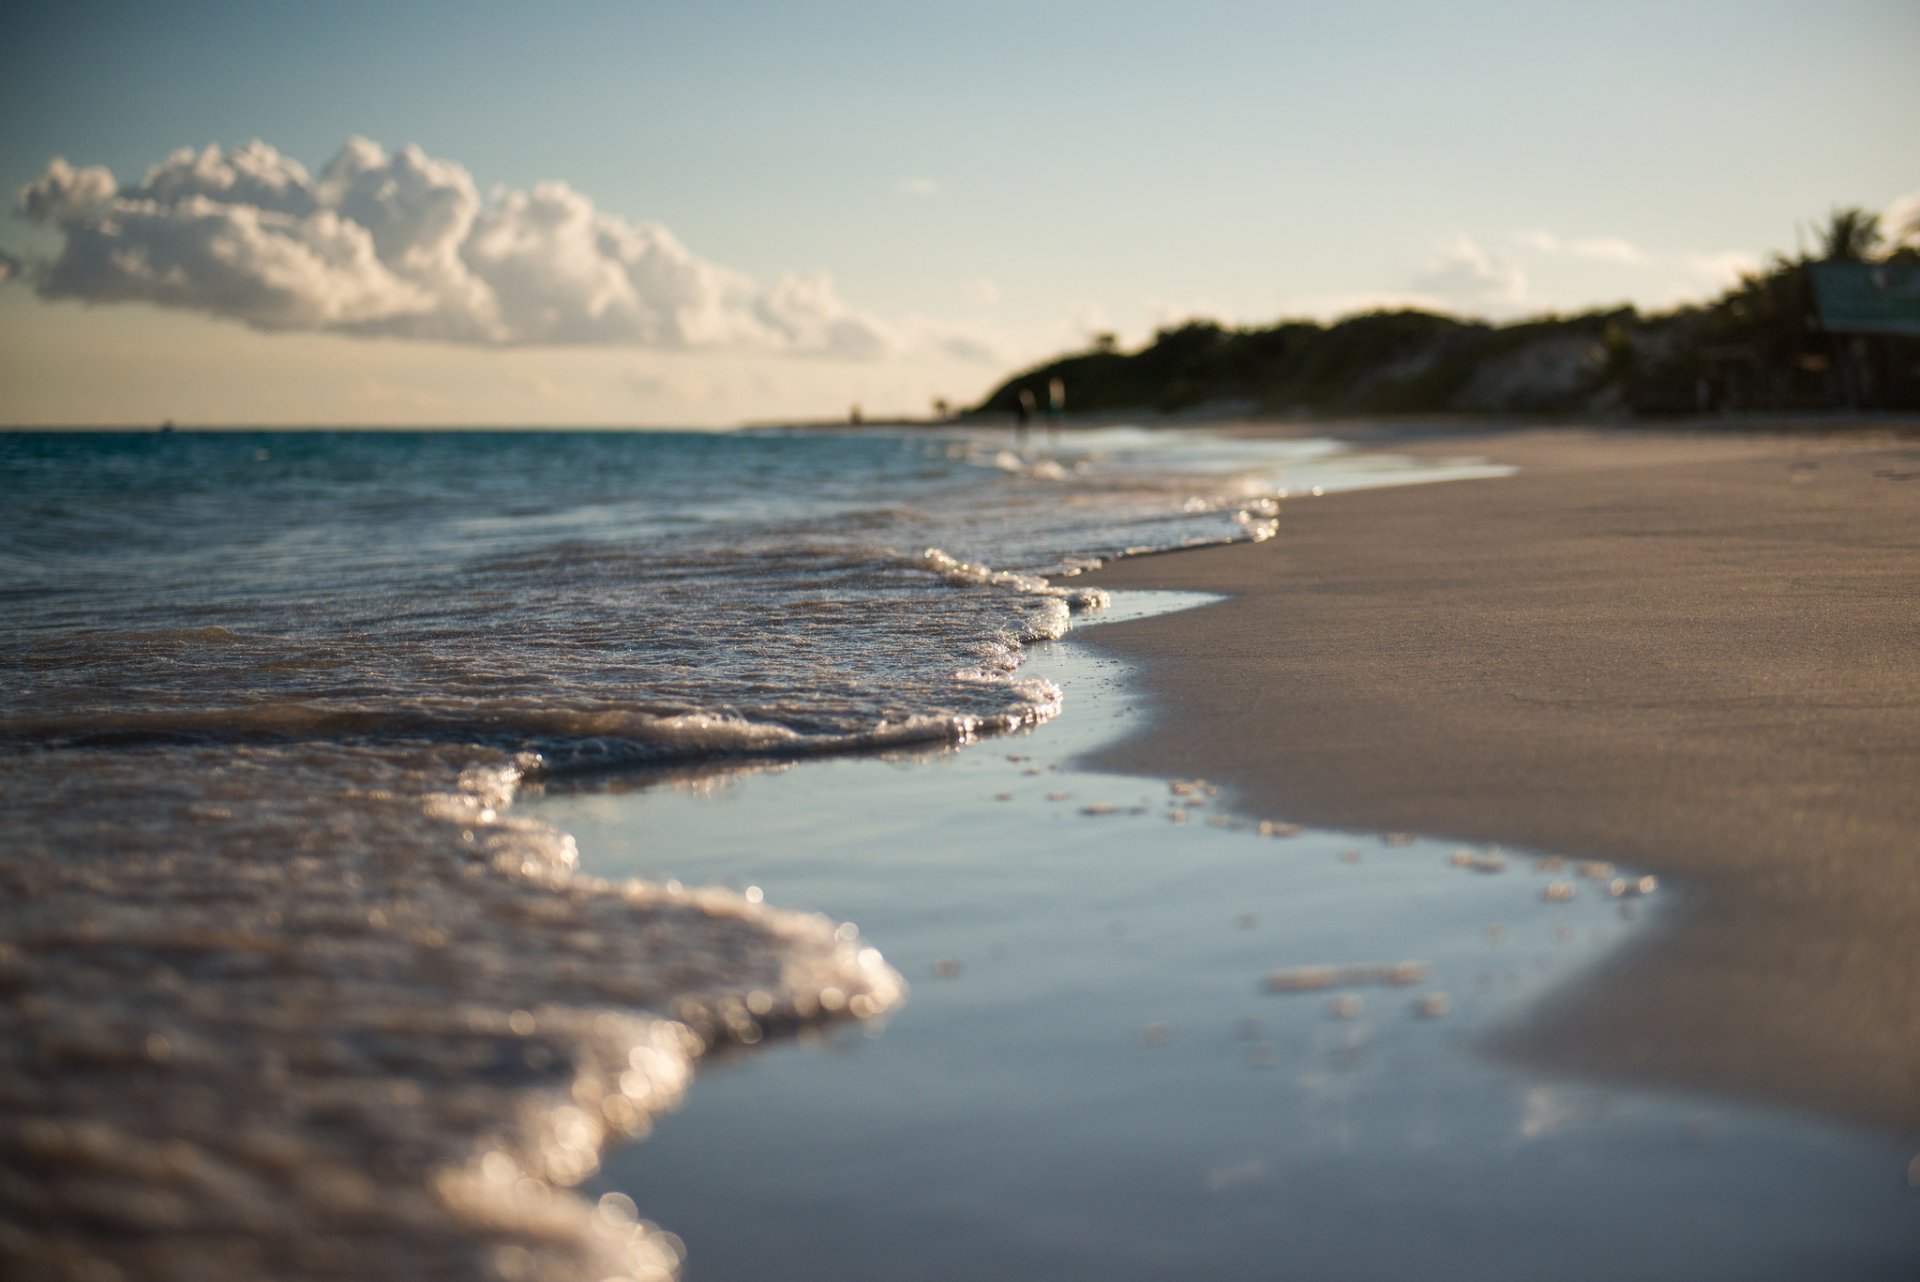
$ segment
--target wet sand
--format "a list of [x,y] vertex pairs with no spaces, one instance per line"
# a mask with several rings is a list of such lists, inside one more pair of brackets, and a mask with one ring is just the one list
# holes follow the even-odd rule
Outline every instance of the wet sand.
[[1088,629],[1088,643],[1135,662],[1156,714],[1150,730],[1096,755],[1093,767],[1150,775],[1204,775],[1228,784],[1242,809],[1315,825],[1424,834],[1618,860],[1661,874],[1687,896],[1680,922],[1573,991],[1557,993],[1498,1049],[1562,1071],[1707,1088],[1920,1131],[1920,574],[1920,440],[1888,434],[1680,434],[1560,429],[1368,442],[1371,447],[1439,455],[1478,454],[1522,467],[1517,477],[1300,500],[1286,505],[1274,541],[1121,562],[1093,576],[1102,587],[1198,589],[1232,596],[1199,612]]

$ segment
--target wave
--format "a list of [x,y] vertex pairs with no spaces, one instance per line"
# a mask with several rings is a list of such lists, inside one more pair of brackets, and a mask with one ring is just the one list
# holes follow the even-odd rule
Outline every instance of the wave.
[[640,1135],[680,1097],[698,1057],[812,1023],[877,1017],[902,999],[905,984],[851,926],[767,906],[756,891],[607,882],[578,874],[572,839],[508,809],[531,760],[473,760],[443,787],[455,760],[286,748],[251,751],[67,752],[17,764],[17,837],[0,872],[0,985],[15,997],[0,1008],[0,1075],[0,1218],[8,1223],[0,1252],[22,1276],[301,1276],[407,1278],[667,1276],[677,1263],[678,1244],[617,1199],[596,1206],[572,1193],[609,1142]]
[[[768,907],[755,892],[602,882],[579,874],[571,838],[512,813],[523,781],[610,766],[710,772],[824,754],[935,747],[1042,722],[1061,710],[1058,687],[1018,676],[1024,645],[1059,637],[1108,594],[1062,581],[1120,554],[1270,536],[1278,510],[1270,498],[1142,467],[1114,476],[1096,459],[984,458],[956,471],[924,442],[644,440],[560,437],[317,442],[305,466],[340,471],[329,487],[294,493],[215,439],[157,451],[113,484],[85,441],[53,440],[73,510],[118,515],[60,564],[81,589],[35,567],[1,636],[0,745],[9,774],[10,860],[0,863],[0,992],[0,1095],[0,1256],[46,1276],[207,1274],[392,1278],[645,1276],[673,1271],[676,1245],[616,1198],[596,1207],[570,1193],[608,1141],[641,1133],[680,1094],[699,1055],[827,1020],[878,1017],[905,994],[901,980],[849,925]],[[228,499],[238,495],[258,543],[236,551]]]
[[659,715],[616,708],[569,709],[520,704],[463,704],[449,709],[332,707],[300,702],[257,704],[234,708],[123,712],[101,711],[0,720],[0,740],[19,752],[58,749],[325,742],[371,744],[408,741],[493,746],[536,753],[545,771],[583,767],[662,764],[729,756],[811,756],[862,752],[923,743],[964,743],[980,735],[1036,725],[1058,714],[1059,688],[1046,681],[1008,682],[1005,673],[977,667],[955,673],[956,680],[1008,686],[1016,698],[994,716],[952,713],[909,716],[845,731],[803,731],[778,723],[704,711]]
[[[989,586],[1009,589],[1019,594],[1057,600],[1071,613],[1102,609],[1111,603],[1110,593],[1098,588],[1067,588],[1056,585],[1043,576],[1013,571],[997,570],[985,565],[961,560],[937,548],[928,548],[920,556],[918,563],[951,586]],[[1058,629],[1048,628],[1023,639],[1029,640],[1056,639],[1066,633],[1065,617],[1061,615]]]

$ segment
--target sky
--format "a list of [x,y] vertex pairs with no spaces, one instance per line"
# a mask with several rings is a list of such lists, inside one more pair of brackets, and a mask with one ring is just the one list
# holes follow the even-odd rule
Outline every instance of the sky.
[[1409,304],[1499,319],[1627,302],[1649,310],[1711,296],[1841,205],[1919,211],[1920,7],[1909,0],[1578,3],[908,3],[208,3],[17,5],[0,65],[0,424],[709,424],[900,413],[975,402],[1011,371],[1111,332],[1130,347],[1191,316],[1245,324]]

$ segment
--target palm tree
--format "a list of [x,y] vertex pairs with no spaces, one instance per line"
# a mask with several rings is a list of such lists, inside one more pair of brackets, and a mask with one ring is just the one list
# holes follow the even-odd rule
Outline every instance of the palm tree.
[[1825,227],[1820,232],[1820,261],[1861,262],[1873,258],[1881,246],[1883,238],[1877,215],[1857,206],[1833,208]]

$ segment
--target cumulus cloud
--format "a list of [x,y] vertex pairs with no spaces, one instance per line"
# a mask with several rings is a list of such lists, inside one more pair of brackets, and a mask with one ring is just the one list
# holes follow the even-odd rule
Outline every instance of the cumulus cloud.
[[1526,277],[1518,267],[1493,257],[1467,236],[1462,235],[1440,243],[1426,269],[1413,283],[1413,290],[1452,305],[1471,307],[1506,307],[1522,304],[1526,295]]
[[912,177],[900,180],[895,187],[900,193],[922,198],[930,198],[940,193],[940,186],[936,180],[926,177]]
[[1883,235],[1890,244],[1899,244],[1907,242],[1920,242],[1920,190],[1895,198],[1880,215],[1880,228]]
[[900,338],[887,324],[842,302],[825,273],[784,275],[765,290],[740,273],[698,257],[661,225],[626,221],[560,181],[482,198],[465,168],[408,146],[392,153],[368,139],[354,138],[314,177],[298,162],[257,141],[235,149],[180,150],[149,170],[140,182],[121,185],[102,167],[76,168],[59,158],[18,194],[21,213],[63,235],[59,254],[34,275],[42,297],[93,302],[145,302],[236,320],[267,331],[325,331],[495,345],[623,345],[662,349],[723,349],[869,358],[895,351]]
[[116,189],[111,173],[103,167],[73,168],[64,158],[56,157],[42,176],[22,189],[19,194],[19,208],[31,221],[63,227],[92,218],[115,197]]
[[768,328],[797,350],[830,351],[845,355],[867,357],[882,355],[891,342],[890,336],[868,320],[853,313],[836,296],[830,279],[823,271],[804,275],[787,273],[755,304],[754,313]]

